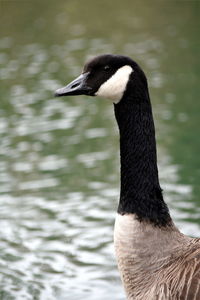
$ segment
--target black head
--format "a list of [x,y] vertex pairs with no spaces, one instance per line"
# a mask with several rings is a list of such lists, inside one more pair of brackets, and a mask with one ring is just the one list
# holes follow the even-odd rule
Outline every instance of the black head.
[[105,98],[109,98],[115,102],[119,102],[123,95],[125,91],[131,74],[134,73],[134,77],[141,77],[141,80],[146,80],[145,76],[143,72],[137,64],[131,59],[129,57],[118,55],[105,54],[95,57],[85,64],[82,74],[77,78],[66,86],[56,91],[55,96],[79,95],[100,96]]

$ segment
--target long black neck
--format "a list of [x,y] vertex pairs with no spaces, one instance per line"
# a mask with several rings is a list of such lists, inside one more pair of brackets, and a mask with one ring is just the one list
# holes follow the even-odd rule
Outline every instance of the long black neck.
[[134,213],[140,221],[146,220],[159,226],[165,226],[171,223],[171,220],[167,206],[163,200],[162,191],[160,187],[158,176],[155,132],[152,112],[147,83],[146,80],[138,86],[137,84],[137,89],[134,85],[134,80],[130,80],[127,89],[121,101],[115,105],[115,115],[119,127],[120,137],[121,176],[121,189],[118,213],[123,214],[130,213]]

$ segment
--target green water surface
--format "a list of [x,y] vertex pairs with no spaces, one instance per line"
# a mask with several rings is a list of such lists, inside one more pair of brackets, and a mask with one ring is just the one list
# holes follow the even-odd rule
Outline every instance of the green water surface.
[[84,63],[90,56],[105,53],[117,53],[130,56],[142,66],[148,77],[156,127],[160,176],[165,198],[175,222],[183,233],[200,237],[200,138],[199,134],[200,118],[200,64],[199,60],[200,46],[200,2],[179,0],[96,1],[60,0],[37,1],[33,0],[0,0],[0,207],[0,299],[79,300],[83,299],[96,300],[125,299],[114,257],[113,240],[113,228],[119,193],[119,161],[118,132],[110,101],[83,96],[64,98],[53,98],[54,91],[80,74]]

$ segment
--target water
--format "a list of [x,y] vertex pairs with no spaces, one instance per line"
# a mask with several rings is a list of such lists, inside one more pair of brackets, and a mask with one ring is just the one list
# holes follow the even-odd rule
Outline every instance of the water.
[[125,299],[113,253],[113,227],[119,192],[119,160],[118,133],[113,114],[113,108],[109,101],[82,96],[69,98],[53,98],[54,89],[62,86],[79,74],[86,59],[95,54],[112,52],[129,55],[141,64],[148,76],[157,132],[159,166],[161,183],[164,190],[164,195],[176,223],[184,233],[194,236],[200,236],[200,195],[199,180],[200,176],[199,101],[200,88],[199,39],[199,1],[115,1],[115,3],[106,1],[43,1],[0,1],[1,24],[0,29],[0,132],[1,136],[0,159],[0,299],[79,300],[85,298],[92,300],[113,299],[120,300]]

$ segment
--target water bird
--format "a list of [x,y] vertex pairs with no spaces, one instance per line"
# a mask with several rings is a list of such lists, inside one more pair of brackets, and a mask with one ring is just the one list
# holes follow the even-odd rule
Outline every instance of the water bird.
[[129,57],[118,55],[105,54],[95,57],[85,64],[82,74],[66,86],[57,90],[55,96],[82,95],[97,96],[109,99],[114,103],[114,110],[117,123],[119,128],[120,144],[121,182],[120,196],[114,231],[114,244],[119,270],[128,300],[200,300],[200,239],[187,236],[181,233],[173,222],[167,206],[164,201],[158,175],[155,132],[152,110],[146,76],[138,64]]

